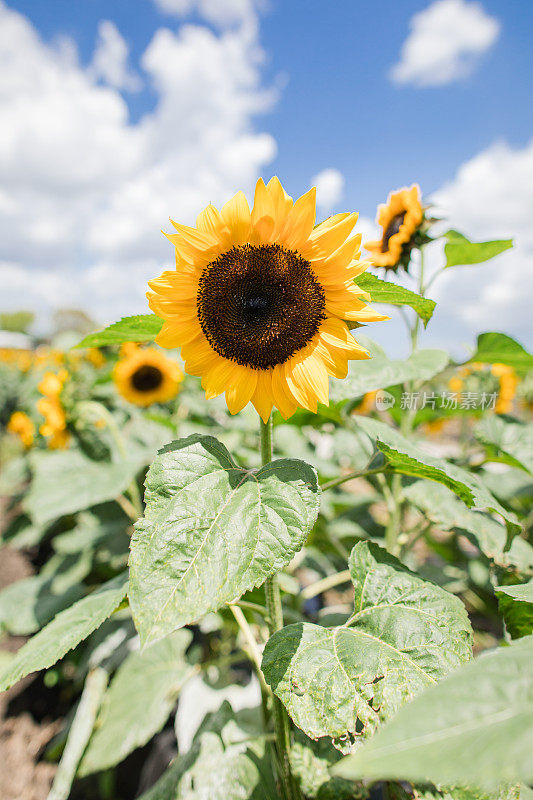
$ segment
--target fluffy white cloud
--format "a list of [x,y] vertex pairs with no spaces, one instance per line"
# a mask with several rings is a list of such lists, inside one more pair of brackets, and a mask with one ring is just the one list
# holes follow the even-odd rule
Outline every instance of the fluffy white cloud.
[[164,13],[181,17],[196,13],[208,21],[222,27],[229,26],[245,22],[249,22],[255,19],[255,8],[257,4],[252,0],[154,0],[157,7]]
[[317,204],[318,210],[326,213],[334,209],[340,200],[342,199],[345,181],[343,174],[338,169],[332,168],[328,168],[323,170],[313,177],[310,186],[316,186],[317,192]]
[[159,28],[144,54],[141,66],[158,95],[154,110],[136,123],[130,123],[127,106],[116,87],[99,85],[93,63],[87,70],[80,67],[72,41],[55,48],[44,43],[26,18],[0,2],[0,233],[4,262],[0,267],[4,304],[31,306],[35,308],[82,305],[104,322],[143,309],[146,280],[172,264],[174,254],[159,229],[168,227],[168,215],[190,223],[208,200],[221,204],[239,188],[251,189],[258,174],[275,155],[276,143],[268,134],[254,132],[253,117],[271,106],[276,96],[261,86],[262,55],[254,23],[216,34],[204,26],[183,25],[177,33]]
[[414,15],[410,22],[410,33],[402,47],[400,61],[391,69],[390,76],[394,82],[401,84],[413,84],[419,86],[434,86],[445,85],[466,75],[472,70],[479,56],[489,49],[499,36],[500,22],[487,14],[480,3],[466,0],[436,0],[424,10]]
[[438,212],[445,214],[451,226],[478,240],[515,238],[515,247],[491,261],[474,266],[450,269],[435,287],[442,310],[437,319],[442,335],[445,329],[453,332],[453,338],[463,337],[464,342],[472,339],[471,331],[500,330],[516,336],[525,343],[531,339],[531,310],[533,303],[533,228],[531,224],[531,209],[533,205],[533,139],[524,148],[514,148],[503,142],[495,143],[461,166],[455,178],[432,197]]
[[92,63],[92,69],[95,76],[102,79],[109,85],[119,89],[135,92],[141,90],[142,84],[139,76],[129,69],[128,64],[129,49],[127,43],[121,35],[114,23],[108,20],[101,20],[98,27],[98,40]]

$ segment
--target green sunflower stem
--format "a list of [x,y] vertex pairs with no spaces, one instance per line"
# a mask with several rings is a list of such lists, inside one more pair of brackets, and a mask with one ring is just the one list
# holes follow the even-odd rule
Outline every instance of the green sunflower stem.
[[[273,694],[273,716],[278,767],[278,777],[285,800],[301,800],[301,794],[298,786],[291,772],[289,755],[291,746],[291,723],[285,708],[279,699]],[[279,583],[277,574],[267,579],[264,585],[270,633],[271,635],[283,627],[283,613]],[[266,423],[260,420],[261,456],[262,465],[269,463],[272,459],[273,451],[272,418],[271,415]]]

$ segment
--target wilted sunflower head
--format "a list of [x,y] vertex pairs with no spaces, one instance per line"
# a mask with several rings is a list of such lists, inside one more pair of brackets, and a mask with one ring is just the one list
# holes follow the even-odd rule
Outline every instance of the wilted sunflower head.
[[365,305],[370,298],[354,281],[370,264],[359,260],[361,236],[349,238],[358,214],[336,214],[315,227],[316,192],[314,188],[294,203],[275,177],[266,186],[261,178],[256,186],[253,210],[241,191],[219,211],[211,204],[198,216],[196,228],[172,222],[177,232],[167,235],[176,250],[176,270],[164,272],[160,278],[150,281],[149,304],[154,313],[165,321],[156,342],[165,348],[181,347],[186,372],[200,377],[208,399],[225,392],[229,412],[236,413],[251,401],[265,422],[275,405],[286,419],[300,406],[316,412],[318,401],[328,404],[329,394],[328,376],[346,377],[348,359],[369,359],[368,353],[352,337],[346,321],[358,324],[387,318]]
[[390,194],[386,203],[379,206],[376,222],[382,229],[382,235],[379,240],[365,242],[364,247],[369,252],[372,264],[389,269],[396,269],[402,264],[407,267],[410,251],[415,244],[414,239],[424,219],[424,211],[420,198],[420,188],[415,184],[409,188],[405,188]]
[[113,377],[118,391],[126,400],[138,406],[145,407],[157,402],[161,403],[169,401],[178,393],[180,384],[183,379],[183,374],[176,362],[168,358],[156,348],[142,348],[137,347],[126,349],[125,354],[118,361],[113,372]]
[[19,437],[25,448],[30,448],[34,440],[35,426],[33,422],[25,412],[19,411],[15,411],[11,416],[7,425],[7,430]]

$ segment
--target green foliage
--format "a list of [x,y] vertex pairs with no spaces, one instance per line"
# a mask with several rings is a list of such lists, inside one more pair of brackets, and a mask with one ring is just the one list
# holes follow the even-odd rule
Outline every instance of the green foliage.
[[444,531],[453,530],[466,536],[480,549],[483,554],[495,564],[504,569],[516,569],[525,574],[533,573],[533,547],[521,537],[517,536],[512,539],[511,547],[507,549],[507,532],[505,526],[487,514],[470,510],[444,485],[436,485],[421,479],[404,488],[404,493],[408,501],[421,511],[425,518]]
[[450,230],[446,235],[447,242],[445,246],[445,251],[446,261],[445,268],[461,265],[469,265],[476,264],[490,260],[501,253],[513,247],[513,240],[496,240],[478,243],[469,241],[466,237],[455,230]]
[[470,362],[495,363],[502,363],[512,367],[521,374],[525,374],[529,370],[533,369],[533,355],[524,349],[524,347],[511,337],[503,333],[493,332],[488,332],[479,335],[477,341],[477,347],[475,352],[469,360]]
[[31,454],[30,462],[33,473],[33,480],[31,486],[24,499],[24,508],[36,525],[42,525],[67,514],[82,510],[115,498],[126,490],[139,468],[138,461],[121,459],[115,462],[95,462],[76,449],[52,452],[38,451]]
[[495,587],[500,609],[505,621],[506,626],[512,638],[515,639],[533,634],[533,579],[525,584],[518,584]]
[[260,725],[256,714],[251,719],[242,713],[234,714],[229,703],[225,701],[217,712],[208,716],[197,733],[190,751],[184,755],[178,755],[168,769],[152,788],[141,796],[140,800],[210,800],[278,800],[279,796],[276,789],[264,735],[260,734]]
[[4,691],[29,673],[50,667],[99,627],[117,608],[125,596],[127,589],[127,574],[123,573],[58,614],[49,624],[27,642],[17,653],[0,676],[0,691]]
[[336,746],[346,752],[372,735],[380,723],[394,715],[401,705],[471,657],[471,629],[463,604],[448,592],[418,577],[380,547],[372,543],[360,542],[352,551],[349,562],[350,572],[355,589],[354,612],[344,625],[330,629],[308,623],[297,623],[284,628],[273,635],[265,647],[262,669],[266,679],[297,725],[311,738],[326,736],[334,738]]
[[95,731],[90,741],[79,769],[79,776],[106,769],[120,762],[136,748],[145,744],[162,728],[173,708],[181,687],[193,673],[194,669],[186,660],[185,653],[193,637],[188,630],[181,630],[139,652],[132,652],[119,667],[104,698]]
[[98,332],[88,334],[76,347],[100,347],[110,345],[119,345],[128,342],[150,342],[154,340],[160,331],[164,321],[152,313],[123,318],[119,321]]
[[524,470],[533,474],[533,423],[525,424],[516,419],[494,415],[485,417],[476,427],[475,436],[485,447],[490,460],[501,461]]
[[0,629],[4,628],[13,635],[28,635],[34,633],[46,624],[60,611],[69,606],[84,595],[84,590],[81,582],[89,573],[91,566],[91,560],[87,553],[52,557],[38,574],[11,584],[0,592]]
[[477,475],[444,459],[432,457],[423,450],[386,424],[374,419],[359,418],[357,424],[375,442],[376,446],[385,456],[391,467],[396,471],[415,477],[424,478],[441,483],[454,491],[468,507],[486,508],[500,513],[517,532],[520,530],[515,515],[506,510],[490,492]]
[[363,748],[333,767],[333,772],[347,779],[403,779],[413,781],[428,781],[446,784],[463,783],[486,786],[515,781],[533,782],[533,699],[531,681],[531,665],[533,661],[533,637],[527,637],[508,647],[503,647],[462,667],[436,686],[429,689],[404,708]]
[[372,356],[369,360],[353,362],[350,366],[346,380],[331,379],[331,400],[337,401],[354,398],[369,392],[388,387],[409,381],[426,381],[438,374],[448,365],[449,357],[445,351],[439,350],[418,350],[405,360],[397,360],[389,359],[381,348],[366,337],[357,335],[357,339],[359,343],[368,349]]
[[164,447],[151,466],[146,480],[145,517],[137,523],[131,546],[130,571],[130,598],[133,615],[143,643],[156,640],[237,598],[282,568],[304,544],[318,513],[319,495],[316,473],[308,464],[295,460],[285,459],[273,462],[257,471],[245,470],[237,466],[224,446],[213,437],[193,435]]
[[425,328],[433,314],[436,305],[435,301],[420,295],[408,289],[388,281],[383,280],[370,273],[365,273],[357,278],[357,285],[370,293],[372,302],[379,303],[389,304],[397,306],[410,306],[417,314],[423,322]]
[[5,312],[0,312],[0,330],[22,333],[26,333],[33,323],[36,315],[31,311],[19,310],[21,311]]

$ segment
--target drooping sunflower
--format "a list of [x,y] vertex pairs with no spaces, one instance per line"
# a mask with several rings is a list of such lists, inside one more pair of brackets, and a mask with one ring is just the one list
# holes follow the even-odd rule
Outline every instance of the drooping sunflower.
[[7,430],[19,437],[25,448],[30,448],[33,442],[35,433],[35,426],[33,422],[25,412],[19,411],[15,411],[11,416],[7,425]]
[[224,392],[230,413],[235,414],[251,401],[265,422],[275,405],[286,419],[300,406],[316,413],[318,402],[329,403],[329,376],[346,377],[348,359],[369,359],[368,352],[353,339],[346,321],[356,324],[388,319],[365,305],[370,297],[354,281],[370,264],[359,260],[360,236],[348,238],[359,215],[345,212],[331,217],[315,227],[316,189],[311,190],[294,203],[275,176],[266,186],[261,178],[257,183],[252,212],[243,193],[239,192],[219,211],[211,204],[198,216],[196,229],[173,222],[176,233],[166,234],[176,249],[176,268],[149,282],[149,306],[165,322],[155,342],[166,348],[180,347],[187,373],[200,377],[208,400]]
[[420,197],[420,189],[415,183],[413,186],[389,194],[387,203],[379,206],[376,222],[382,229],[382,235],[379,240],[365,242],[364,247],[370,254],[373,265],[395,270],[403,262],[405,266],[416,235],[424,219],[424,211]]
[[126,400],[139,406],[144,407],[157,402],[161,403],[169,401],[178,393],[183,374],[176,362],[168,358],[161,352],[155,348],[141,348],[134,346],[127,349],[114,368],[113,377],[118,391]]

